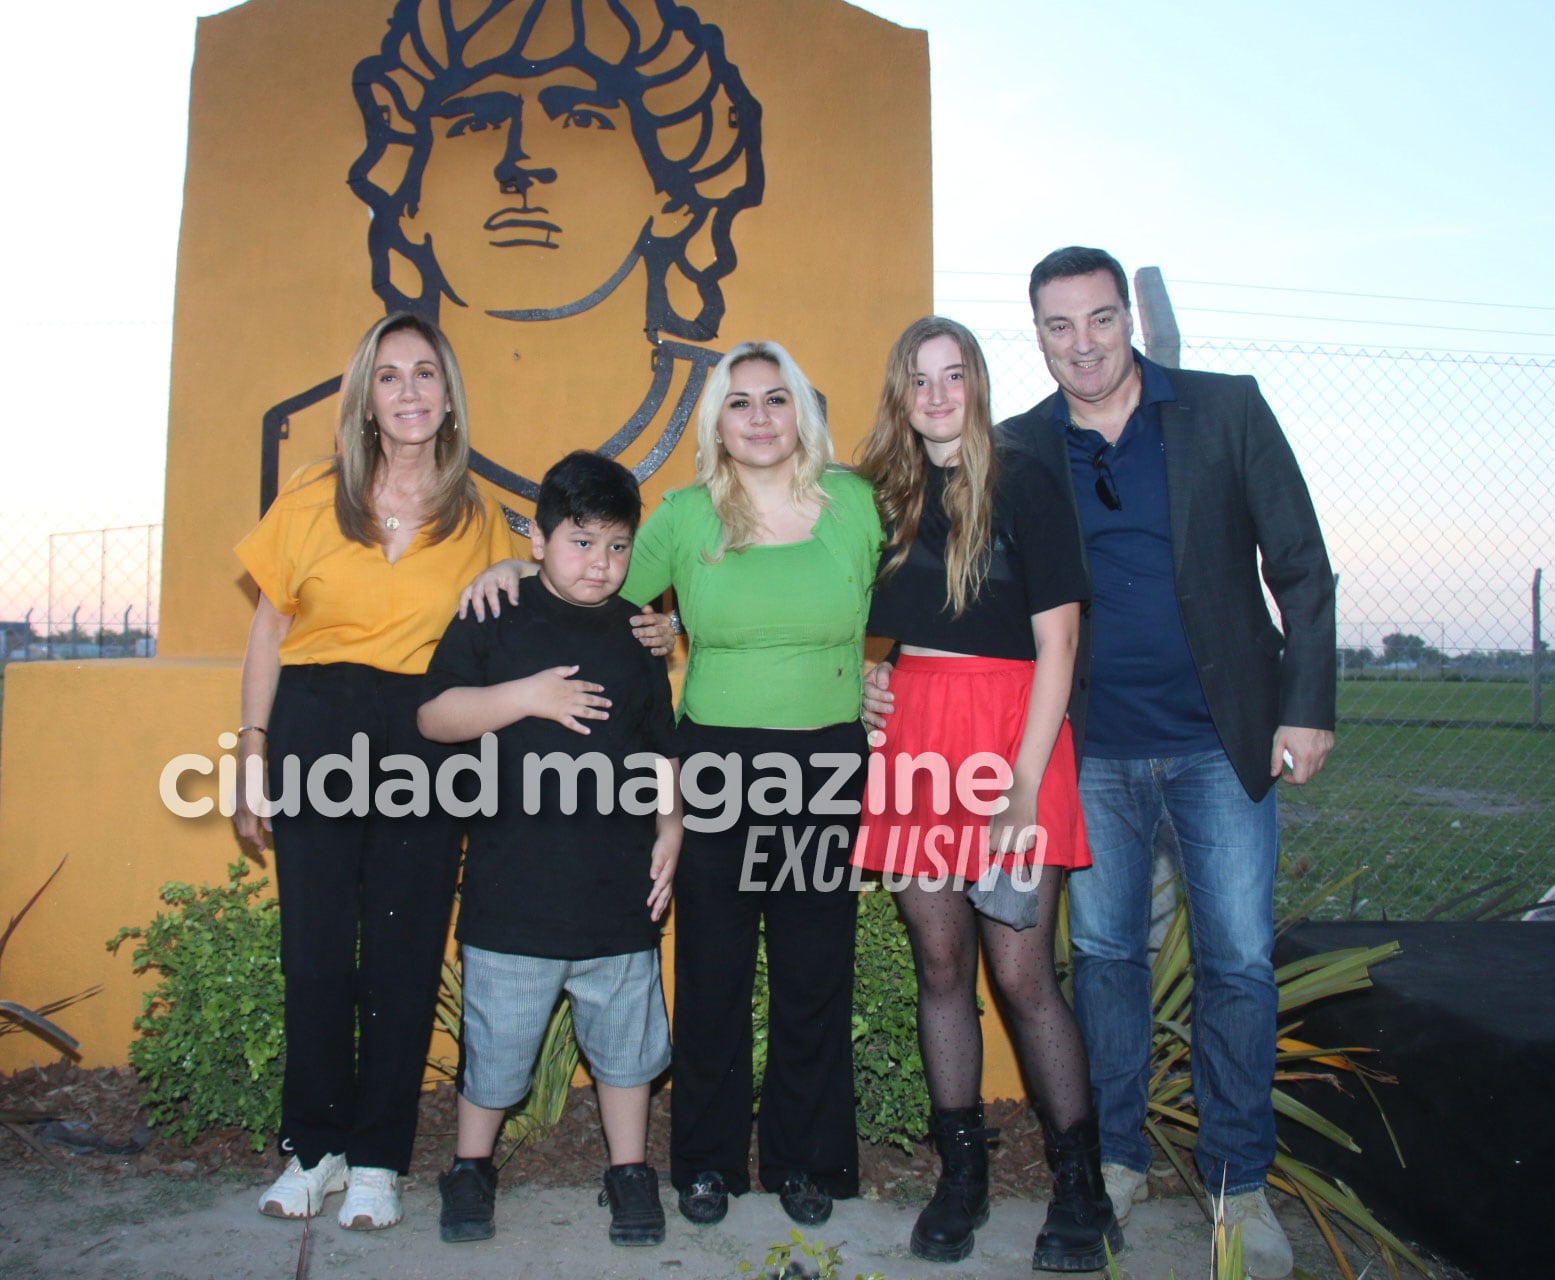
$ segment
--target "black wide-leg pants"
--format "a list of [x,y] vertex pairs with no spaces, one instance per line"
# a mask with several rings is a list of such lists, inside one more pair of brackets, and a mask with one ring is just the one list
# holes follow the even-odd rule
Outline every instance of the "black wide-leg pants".
[[[775,1192],[790,1174],[806,1174],[835,1198],[857,1195],[858,1177],[851,1030],[857,895],[848,861],[864,786],[865,732],[857,722],[799,731],[705,726],[683,721],[680,744],[688,823],[676,875],[671,1177],[676,1188],[688,1188],[699,1173],[718,1172],[734,1195],[749,1190],[748,1158],[753,1097],[751,1004],[759,927],[765,922],[770,1013],[758,1127],[760,1182]],[[784,767],[756,759],[769,752],[794,761],[797,786],[787,784]],[[698,752],[724,757],[721,766],[692,773]],[[785,806],[791,793],[800,812],[759,813],[755,807]],[[731,818],[725,830],[698,832],[696,820],[715,821]],[[848,780],[827,800],[840,768],[850,768]]]
[[[422,677],[392,674],[356,664],[283,666],[269,725],[270,794],[296,812],[272,817],[281,919],[286,1045],[281,1139],[307,1168],[329,1153],[344,1153],[352,1166],[408,1170],[465,822],[444,812],[432,786],[440,766],[456,749],[424,740],[415,727]],[[355,782],[342,767],[332,770],[315,805],[308,780],[328,754],[351,758],[356,734],[365,734],[366,771]],[[392,813],[410,802],[417,770],[405,757],[421,760],[427,777],[427,815]],[[364,794],[366,812],[335,815],[329,810]],[[379,792],[386,778],[397,787]]]

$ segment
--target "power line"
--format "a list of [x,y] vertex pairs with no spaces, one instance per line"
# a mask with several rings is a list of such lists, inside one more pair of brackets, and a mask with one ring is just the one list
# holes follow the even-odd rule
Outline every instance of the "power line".
[[[1170,277],[1168,283],[1194,286],[1311,294],[1362,299],[1414,302],[1456,306],[1467,306],[1547,312],[1555,312],[1555,306],[1501,302],[1491,302],[1325,289],[1186,279]],[[936,268],[935,275],[981,276],[997,278],[1028,279],[1030,272],[985,271]]]
[[[1201,307],[1177,304],[1173,309],[1180,314],[1188,312],[1257,318],[1270,318],[1318,323],[1338,323],[1386,328],[1407,328],[1470,333],[1491,336],[1525,336],[1555,341],[1555,333],[1546,332],[1491,329],[1480,327],[1362,318],[1340,317],[1291,313],[1278,313],[1222,308]],[[945,309],[963,306],[1005,306],[1025,308],[1030,304],[1023,299],[977,298],[957,298],[940,296],[935,303]]]
[[[1529,360],[1540,362],[1539,367],[1555,367],[1549,363],[1555,358],[1550,351],[1508,351],[1504,349],[1473,349],[1416,345],[1404,350],[1367,344],[1353,348],[1319,339],[1304,339],[1253,337],[1247,335],[1195,333],[1183,339],[1184,350],[1202,349],[1225,343],[1239,350],[1245,348],[1249,354],[1285,348],[1336,347],[1332,352],[1317,353],[1381,359],[1414,359],[1421,355],[1460,357],[1484,356],[1507,360]],[[1004,329],[979,325],[972,326],[983,340],[1024,343],[1035,347],[1035,338],[1030,328]]]
[[1316,323],[1339,323],[1363,325],[1379,328],[1405,328],[1460,332],[1501,336],[1524,336],[1555,340],[1555,334],[1535,331],[1516,331],[1429,323],[1308,315],[1186,306],[1179,305],[1174,308],[1179,314],[1186,312],[1306,321]]
[[1496,302],[1482,302],[1457,299],[1448,299],[1307,288],[1179,279],[1173,279],[1169,283],[1222,288],[1247,289],[1279,292],[1315,294],[1365,299],[1431,303],[1445,305],[1511,309],[1550,312],[1555,312],[1555,306]]
[[[1288,347],[1305,348],[1318,347],[1336,349],[1319,353],[1391,360],[1414,359],[1421,355],[1443,356],[1452,358],[1480,356],[1491,357],[1498,361],[1532,360],[1539,363],[1540,368],[1555,368],[1555,358],[1550,351],[1507,351],[1503,349],[1473,349],[1417,345],[1402,349],[1376,346],[1368,341],[1354,348],[1322,340],[1253,338],[1242,335],[1196,334],[1183,340],[1184,351],[1223,343],[1235,348],[1246,348],[1249,354],[1256,354],[1266,349]],[[1025,331],[1014,331],[1023,337]]]

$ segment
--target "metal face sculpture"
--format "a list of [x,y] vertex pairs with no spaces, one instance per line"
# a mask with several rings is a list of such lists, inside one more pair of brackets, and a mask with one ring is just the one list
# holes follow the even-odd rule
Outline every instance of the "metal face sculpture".
[[[378,52],[357,63],[352,82],[366,141],[348,176],[351,189],[372,211],[367,236],[373,289],[388,311],[411,310],[443,326],[471,377],[485,374],[474,362],[501,345],[519,346],[604,306],[621,318],[620,331],[600,351],[597,324],[591,330],[589,360],[609,372],[613,390],[645,366],[647,375],[593,437],[570,431],[566,447],[593,447],[612,457],[629,452],[639,481],[654,473],[677,444],[717,351],[701,344],[716,339],[725,309],[721,283],[737,266],[731,227],[738,213],[762,199],[761,109],[725,52],[721,31],[673,0],[399,0]],[[337,393],[338,377],[281,402],[264,414],[261,508],[274,498],[288,417]],[[472,451],[475,472],[516,498],[534,499],[538,481],[498,456]]]

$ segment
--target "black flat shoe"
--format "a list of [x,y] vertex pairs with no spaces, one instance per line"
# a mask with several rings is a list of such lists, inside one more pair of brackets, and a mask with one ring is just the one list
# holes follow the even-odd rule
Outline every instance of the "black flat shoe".
[[728,1209],[728,1192],[722,1175],[714,1171],[708,1171],[697,1175],[690,1186],[678,1192],[678,1207],[682,1216],[692,1223],[700,1225],[710,1225],[723,1221]]
[[796,1174],[786,1179],[779,1192],[780,1204],[787,1215],[794,1221],[802,1225],[812,1226],[825,1223],[832,1214],[833,1201],[829,1193],[821,1189],[806,1175]]

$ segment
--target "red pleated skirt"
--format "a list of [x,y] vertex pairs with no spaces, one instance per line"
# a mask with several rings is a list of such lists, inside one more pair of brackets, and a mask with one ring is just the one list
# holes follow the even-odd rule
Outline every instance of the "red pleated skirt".
[[[996,658],[902,655],[891,676],[895,709],[886,726],[885,741],[872,752],[861,823],[852,856],[853,864],[873,870],[909,876],[977,879],[988,866],[988,815],[967,806],[989,802],[1000,793],[994,782],[994,755],[1012,769],[1022,738],[1035,663]],[[1091,865],[1079,797],[1071,730],[1066,718],[1061,726],[1039,789],[1036,819],[1039,834],[1033,850],[1001,860],[1003,866],[1041,864],[1077,868]]]

